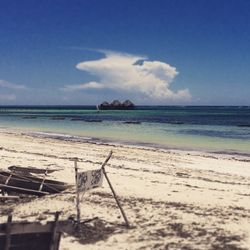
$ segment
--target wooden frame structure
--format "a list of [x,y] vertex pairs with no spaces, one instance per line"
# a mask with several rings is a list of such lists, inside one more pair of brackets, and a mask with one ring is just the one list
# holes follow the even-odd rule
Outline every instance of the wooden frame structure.
[[18,193],[34,195],[41,196],[46,195],[50,193],[58,193],[64,191],[68,186],[66,183],[52,180],[46,179],[47,175],[47,169],[45,170],[43,178],[39,178],[34,176],[25,175],[17,173],[14,173],[14,168],[11,172],[5,171],[0,171],[0,190],[2,190],[2,192],[14,192]]
[[[129,228],[130,226],[130,225],[124,210],[113,187],[105,169],[105,167],[108,162],[112,156],[113,152],[112,149],[101,166],[101,171],[102,169],[103,174],[107,181],[112,193],[114,198],[121,213],[123,217],[126,227]],[[78,158],[74,158],[75,177],[76,187],[76,207],[77,217],[76,222],[77,220],[77,226],[79,226],[81,218],[80,211],[80,193],[78,189],[78,181],[79,183],[78,176],[78,169],[77,164]]]
[[5,250],[59,250],[60,239],[61,237],[61,233],[58,229],[59,211],[55,215],[55,220],[44,225],[37,222],[32,223],[30,222],[12,222],[12,215],[9,215],[8,218],[7,223],[3,224],[0,224],[0,249]]

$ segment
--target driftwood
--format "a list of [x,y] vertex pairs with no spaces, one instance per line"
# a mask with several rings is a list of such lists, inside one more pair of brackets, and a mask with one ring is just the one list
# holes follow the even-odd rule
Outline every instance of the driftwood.
[[5,196],[0,196],[0,201],[13,200],[18,200],[19,198],[19,196],[16,196],[9,195]]
[[106,179],[108,183],[113,195],[118,206],[121,212],[125,222],[126,225],[129,229],[130,225],[129,222],[126,216],[125,212],[122,207],[114,189],[108,176],[106,172],[105,167],[107,163],[111,157],[113,152],[111,150],[110,152],[106,159],[102,165],[101,168]]
[[44,173],[44,176],[39,188],[39,191],[41,191],[43,187],[45,180],[46,177],[48,172],[47,169],[46,169]]
[[13,192],[27,194],[42,196],[51,193],[58,193],[63,191],[69,187],[66,183],[52,180],[46,179],[47,172],[45,170],[44,177],[42,178],[35,177],[33,176],[16,173],[15,174],[13,169],[11,172],[3,171],[0,172],[0,189],[5,192]]
[[10,192],[20,193],[24,194],[35,195],[40,196],[47,195],[50,193],[48,192],[38,191],[26,188],[22,188],[14,186],[4,185],[5,184],[0,184],[0,189],[5,192],[9,193]]
[[11,171],[15,171],[15,173],[24,174],[24,175],[33,174],[43,174],[47,171],[48,174],[59,170],[61,169],[47,169],[49,168],[43,169],[29,166],[27,167],[15,166],[11,166],[7,168]]
[[79,229],[80,219],[81,221],[80,208],[80,194],[78,188],[78,181],[79,183],[78,176],[78,169],[77,164],[78,158],[75,158],[74,160],[75,174],[76,190],[76,202],[77,218],[77,226]]

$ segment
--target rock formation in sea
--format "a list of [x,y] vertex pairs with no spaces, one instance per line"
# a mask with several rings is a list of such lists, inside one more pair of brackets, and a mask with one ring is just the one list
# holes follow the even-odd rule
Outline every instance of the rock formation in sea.
[[115,100],[110,103],[106,102],[106,101],[102,103],[99,105],[98,106],[99,109],[132,109],[136,106],[129,100],[127,100],[122,103],[118,100]]
[[108,109],[110,106],[110,104],[106,101],[104,102],[99,105],[98,106],[99,109]]
[[124,108],[134,108],[134,104],[129,100],[125,100],[127,101],[123,102],[123,104],[122,104]]
[[122,105],[120,101],[119,100],[115,100],[110,104],[111,108],[115,109],[119,109],[122,108]]

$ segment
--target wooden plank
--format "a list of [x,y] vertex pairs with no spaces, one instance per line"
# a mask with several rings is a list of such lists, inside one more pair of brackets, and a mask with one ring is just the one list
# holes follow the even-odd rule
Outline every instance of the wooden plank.
[[8,250],[10,249],[11,241],[11,229],[12,215],[9,215],[7,220],[6,229],[6,233],[5,231],[6,235],[6,238],[4,250]]
[[3,185],[5,184],[0,184],[0,189],[6,191],[10,191],[20,193],[30,194],[40,196],[49,194],[48,192],[40,191],[30,189],[22,188],[13,186]]
[[[7,168],[11,171],[14,170],[17,174],[18,172],[24,175],[28,173],[40,174],[44,174],[45,170],[45,169],[34,167],[25,167],[15,166],[11,166]],[[51,169],[47,168],[47,172],[50,173],[61,170],[59,169]]]
[[5,185],[7,185],[11,178],[14,172],[14,171],[13,169],[10,173],[10,174],[6,180],[5,183]]
[[80,195],[78,187],[79,178],[78,173],[78,169],[77,164],[78,158],[75,158],[74,161],[75,173],[76,189],[76,202],[77,218],[77,227],[79,228],[81,214],[80,216]]
[[56,212],[55,217],[55,219],[52,230],[52,234],[50,246],[50,250],[58,250],[59,248],[60,236],[61,235],[57,233],[58,221],[60,212]]
[[[50,221],[45,224],[42,224],[38,222],[12,222],[11,227],[11,235],[17,234],[21,234],[40,233],[46,233],[51,232],[54,225],[54,221]],[[70,230],[71,224],[67,221],[58,221],[57,226],[57,231],[61,232]],[[6,235],[6,223],[2,224],[0,224],[0,236],[2,236]]]
[[6,195],[8,196],[0,196],[0,201],[11,200],[17,200],[21,197],[17,196],[12,196]]
[[55,250],[59,250],[59,246],[60,242],[61,234],[64,231],[72,231],[72,224],[68,221],[59,221],[59,211],[55,215],[55,219],[53,222],[49,222],[45,225],[38,222],[12,222],[12,215],[9,215],[7,222],[8,223],[0,224],[0,250],[21,249],[32,249]]
[[45,179],[47,175],[48,167],[45,171],[43,180],[42,181],[39,188],[39,191],[41,191],[43,187],[45,180]]
[[[44,233],[49,232],[51,231],[52,223],[52,222],[49,223],[44,225],[34,222],[36,223],[13,223],[12,226],[11,234],[20,234],[37,233]],[[5,226],[3,223],[1,226],[0,224],[0,236],[7,234],[4,232],[6,231],[1,229],[6,227]]]

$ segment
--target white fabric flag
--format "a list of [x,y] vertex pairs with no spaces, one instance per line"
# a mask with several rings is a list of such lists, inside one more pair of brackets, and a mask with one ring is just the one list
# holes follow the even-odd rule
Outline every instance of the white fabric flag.
[[103,173],[102,169],[98,169],[100,170],[92,170],[81,172],[78,173],[78,189],[80,192],[84,192],[91,189],[102,186],[103,178]]

